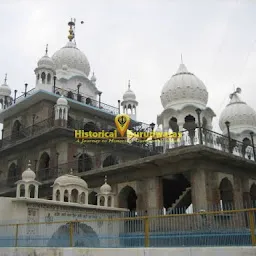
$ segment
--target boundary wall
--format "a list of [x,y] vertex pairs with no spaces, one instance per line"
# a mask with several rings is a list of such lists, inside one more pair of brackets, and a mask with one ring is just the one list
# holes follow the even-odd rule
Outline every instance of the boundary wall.
[[11,255],[20,256],[121,256],[169,256],[209,256],[240,256],[244,255],[249,256],[256,256],[256,247],[204,247],[182,248],[117,248],[113,249],[107,248],[46,248],[33,248],[19,247],[17,248],[0,248],[0,256],[7,256]]

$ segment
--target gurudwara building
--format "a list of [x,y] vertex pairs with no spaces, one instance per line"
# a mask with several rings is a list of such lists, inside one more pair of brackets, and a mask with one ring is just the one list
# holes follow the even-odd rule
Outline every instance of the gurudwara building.
[[[11,91],[6,78],[0,88],[0,121],[3,125],[0,153],[1,178],[0,195],[5,198],[14,198],[21,192],[21,186],[28,184],[23,180],[29,159],[37,181],[33,180],[35,188],[34,200],[41,203],[34,203],[35,214],[34,218],[48,217],[49,212],[40,208],[46,209],[49,201],[53,204],[69,203],[74,204],[74,198],[80,198],[75,204],[85,204],[99,214],[115,214],[126,210],[137,213],[141,212],[149,214],[155,209],[167,209],[171,212],[178,208],[186,212],[189,207],[193,206],[193,211],[206,210],[221,203],[223,209],[227,205],[250,205],[256,198],[256,160],[254,143],[256,131],[256,112],[240,98],[241,91],[240,87],[230,95],[230,102],[223,110],[219,119],[222,135],[213,131],[212,121],[216,114],[208,105],[208,91],[203,82],[192,73],[181,63],[176,73],[172,75],[163,88],[160,96],[164,111],[157,116],[157,124],[146,124],[137,120],[136,114],[139,104],[129,82],[122,101],[118,100],[114,106],[103,103],[101,99],[102,93],[98,88],[95,74],[91,72],[89,62],[74,40],[74,22],[70,21],[68,43],[50,57],[47,48],[43,57],[39,60],[35,69],[35,88],[28,91],[25,83],[25,93],[17,97],[17,90]],[[81,129],[88,131],[113,131],[115,127],[114,118],[118,113],[125,113],[131,116],[130,129],[134,131],[164,131],[182,132],[182,139],[174,143],[152,139],[139,144],[134,140],[125,144],[102,143],[81,145],[74,140],[74,129]],[[106,176],[111,187],[111,199],[99,199],[102,192],[102,182]],[[66,183],[76,187],[76,192],[59,186]],[[14,199],[18,202],[26,199],[31,192],[25,189],[24,199]],[[30,207],[26,216],[29,218]]]

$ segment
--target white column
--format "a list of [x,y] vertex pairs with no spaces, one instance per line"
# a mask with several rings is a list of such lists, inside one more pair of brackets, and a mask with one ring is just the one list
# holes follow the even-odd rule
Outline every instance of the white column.
[[19,198],[20,196],[20,184],[18,184],[17,187],[16,193],[16,197]]
[[106,195],[104,195],[104,200],[105,198],[104,202],[104,206],[107,207],[108,205],[108,196]]
[[35,194],[34,193],[34,198],[38,198],[38,186],[39,185],[35,184],[35,188],[34,192]]
[[25,184],[25,197],[28,198],[29,197],[29,193],[28,188],[29,188],[29,184]]

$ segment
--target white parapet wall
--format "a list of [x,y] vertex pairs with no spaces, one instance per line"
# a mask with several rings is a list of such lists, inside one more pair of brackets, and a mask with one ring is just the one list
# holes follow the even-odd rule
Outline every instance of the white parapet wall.
[[124,248],[110,249],[100,248],[102,249],[94,248],[0,248],[0,256],[14,255],[25,256],[38,256],[90,256],[150,256],[207,256],[245,256],[256,256],[256,247],[209,247],[205,248],[201,247],[199,248],[195,247],[193,248],[130,248]]

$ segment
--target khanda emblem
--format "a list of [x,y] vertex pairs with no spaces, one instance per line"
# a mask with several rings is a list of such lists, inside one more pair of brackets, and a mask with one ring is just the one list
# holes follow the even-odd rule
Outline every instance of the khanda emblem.
[[115,119],[115,123],[118,131],[122,137],[124,136],[129,126],[130,122],[130,118],[129,116],[124,114],[119,114],[121,115],[117,115]]

